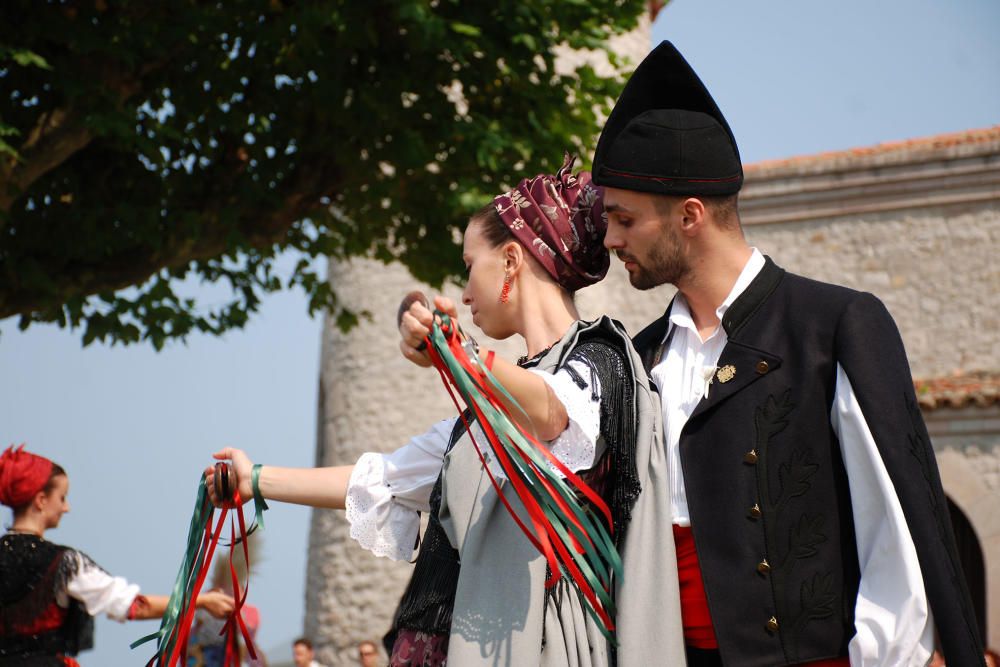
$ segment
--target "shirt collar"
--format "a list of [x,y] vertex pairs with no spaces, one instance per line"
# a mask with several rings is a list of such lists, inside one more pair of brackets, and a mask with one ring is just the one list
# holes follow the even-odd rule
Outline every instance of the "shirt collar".
[[[764,267],[765,259],[763,255],[756,247],[752,247],[752,255],[747,261],[728,295],[716,310],[716,315],[721,323],[725,313],[731,305],[743,293]],[[697,328],[693,320],[688,304],[682,294],[678,292],[671,307],[669,320],[672,326],[668,328],[667,335],[672,327],[684,328],[697,332]]]

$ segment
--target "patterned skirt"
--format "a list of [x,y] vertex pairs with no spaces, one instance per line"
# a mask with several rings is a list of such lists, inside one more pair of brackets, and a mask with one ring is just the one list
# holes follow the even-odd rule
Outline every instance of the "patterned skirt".
[[390,658],[389,667],[442,667],[446,665],[449,636],[442,634],[434,634],[406,629],[401,629],[395,640]]

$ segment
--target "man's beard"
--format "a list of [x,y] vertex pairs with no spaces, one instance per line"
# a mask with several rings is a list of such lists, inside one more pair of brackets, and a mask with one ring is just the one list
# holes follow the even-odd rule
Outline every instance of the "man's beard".
[[639,264],[636,258],[626,255],[628,259],[636,264],[636,268],[629,272],[629,279],[632,286],[640,290],[647,290],[668,283],[675,285],[689,272],[689,264],[683,252],[682,246],[673,234],[668,233],[661,237],[660,242],[653,246],[643,266]]

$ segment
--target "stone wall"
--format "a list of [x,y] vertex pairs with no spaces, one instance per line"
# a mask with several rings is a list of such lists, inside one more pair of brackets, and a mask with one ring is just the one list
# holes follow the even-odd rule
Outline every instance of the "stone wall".
[[885,303],[901,331],[915,377],[945,376],[957,370],[968,371],[998,369],[997,333],[1000,329],[1000,309],[986,307],[986,301],[1000,293],[1000,265],[996,256],[1000,243],[1000,204],[976,210],[936,208],[911,211],[870,213],[859,217],[769,224],[746,225],[747,239],[791,272],[873,293]]

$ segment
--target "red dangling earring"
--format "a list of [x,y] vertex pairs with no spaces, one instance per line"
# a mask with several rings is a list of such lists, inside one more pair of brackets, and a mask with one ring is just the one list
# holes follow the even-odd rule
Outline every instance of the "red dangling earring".
[[505,276],[501,292],[500,299],[500,303],[506,304],[509,300],[511,285],[510,275],[505,273]]

